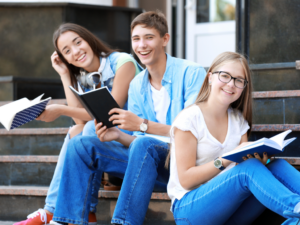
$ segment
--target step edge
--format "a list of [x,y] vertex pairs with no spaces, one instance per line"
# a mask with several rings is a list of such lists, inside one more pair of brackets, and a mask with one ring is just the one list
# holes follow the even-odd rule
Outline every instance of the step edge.
[[283,91],[268,91],[252,92],[252,96],[254,99],[269,98],[283,98],[296,97],[300,97],[300,90],[287,90]]
[[269,132],[284,131],[290,129],[293,131],[300,131],[300,124],[255,124],[253,125],[252,126],[252,132],[262,132],[271,131]]
[[[54,104],[67,105],[67,100],[65,99],[51,99],[48,104]],[[0,106],[6,105],[7,104],[12,102],[14,101],[0,101]]]
[[62,127],[60,128],[18,128],[8,131],[5,129],[0,129],[0,136],[4,136],[23,135],[66,135],[69,129],[68,127]]
[[[6,195],[25,196],[47,196],[48,187],[27,186],[0,186],[0,195]],[[102,199],[110,198],[114,199],[118,198],[119,195],[119,191],[113,191],[99,190],[98,195],[98,199],[104,198]],[[153,200],[170,200],[166,192],[153,192],[151,198]]]
[[57,163],[58,159],[58,156],[42,155],[0,155],[0,163]]

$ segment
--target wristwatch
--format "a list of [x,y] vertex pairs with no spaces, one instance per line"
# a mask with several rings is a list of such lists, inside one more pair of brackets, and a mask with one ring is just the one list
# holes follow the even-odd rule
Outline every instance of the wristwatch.
[[148,121],[149,120],[145,119],[144,120],[140,126],[140,131],[144,132],[145,133],[147,131],[148,127]]
[[221,170],[221,171],[225,169],[226,168],[222,165],[222,161],[221,158],[220,160],[218,156],[214,161],[214,166],[220,170]]

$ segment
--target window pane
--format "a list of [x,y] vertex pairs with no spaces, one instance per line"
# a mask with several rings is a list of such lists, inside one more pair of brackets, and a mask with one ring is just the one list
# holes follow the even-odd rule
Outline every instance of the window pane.
[[197,0],[197,23],[210,22],[215,22],[224,21],[235,20],[235,0]]

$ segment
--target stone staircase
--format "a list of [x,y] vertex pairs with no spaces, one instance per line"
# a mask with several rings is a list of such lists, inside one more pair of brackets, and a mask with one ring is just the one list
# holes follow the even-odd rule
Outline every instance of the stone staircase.
[[[52,178],[60,149],[69,126],[73,124],[72,119],[63,117],[51,123],[46,123],[39,121],[33,121],[17,129],[10,131],[0,128],[0,224],[13,224],[7,221],[17,221],[24,220],[27,215],[40,208],[43,208],[49,184]],[[298,115],[300,104],[296,102],[300,100],[300,91],[272,91],[268,92],[253,92],[254,104],[254,124],[250,140],[256,140],[262,137],[270,137],[286,129],[292,129],[293,131],[289,136],[299,138],[286,148],[284,152],[276,156],[284,158],[297,168],[300,169],[300,118]],[[170,201],[166,193],[153,193],[144,224],[160,225],[175,224],[170,208]],[[114,210],[119,193],[118,191],[106,191],[99,189],[99,201],[97,213],[98,224],[109,224]],[[268,210],[264,214],[253,223],[253,225],[267,224],[274,225],[281,224],[284,219]],[[54,100],[49,103],[66,104],[66,100]],[[0,102],[0,106],[6,103],[8,102]]]

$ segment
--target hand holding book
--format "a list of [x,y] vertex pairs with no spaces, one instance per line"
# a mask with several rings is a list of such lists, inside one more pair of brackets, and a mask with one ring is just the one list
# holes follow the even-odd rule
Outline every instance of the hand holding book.
[[297,138],[293,138],[286,140],[283,139],[291,132],[293,131],[289,130],[288,130],[276,135],[269,139],[267,138],[263,138],[251,143],[247,142],[248,144],[235,149],[234,150],[223,155],[222,158],[223,158],[236,162],[240,163],[244,161],[243,157],[247,157],[249,155],[254,155],[256,153],[264,160],[266,156],[262,154],[266,152],[268,157],[268,155],[270,156],[278,153],[283,152],[285,146],[286,146],[296,139]]

